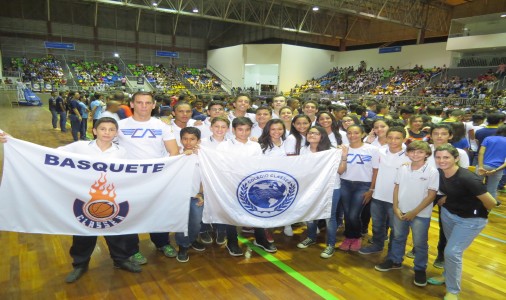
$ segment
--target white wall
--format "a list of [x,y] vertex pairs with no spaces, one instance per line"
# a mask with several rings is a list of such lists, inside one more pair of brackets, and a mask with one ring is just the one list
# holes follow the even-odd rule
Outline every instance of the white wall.
[[227,79],[232,81],[232,87],[244,87],[244,80],[243,76],[244,72],[244,68],[243,45],[239,45],[237,46],[229,47],[212,50],[208,51],[207,68],[216,70],[221,74],[225,76]]
[[259,82],[260,84],[271,85],[278,85],[279,73],[279,64],[257,64],[251,65],[245,64],[244,85],[246,87],[256,87],[256,83]]
[[506,47],[506,33],[499,33],[497,34],[492,34],[471,36],[457,37],[448,39],[446,49],[450,51],[467,50],[487,50]]
[[297,84],[305,83],[305,81],[314,77],[317,78],[327,73],[332,67],[336,66],[335,60],[339,52],[290,45],[282,44],[282,53],[280,67],[279,84],[278,91],[287,92]]
[[282,44],[276,44],[272,45],[268,44],[262,45],[252,44],[250,45],[244,45],[244,55],[245,59],[244,64],[280,64],[281,60],[282,50]]
[[403,46],[401,52],[379,54],[379,49],[374,49],[360,50],[345,52],[339,52],[337,62],[340,67],[353,66],[358,66],[360,61],[364,60],[367,64],[367,66],[375,68],[379,67],[383,67],[387,68],[391,66],[397,67],[398,66],[402,69],[408,69],[413,67],[417,64],[425,67],[440,66],[444,65],[449,66],[451,61],[451,52],[446,50],[446,43],[437,43],[417,45]]

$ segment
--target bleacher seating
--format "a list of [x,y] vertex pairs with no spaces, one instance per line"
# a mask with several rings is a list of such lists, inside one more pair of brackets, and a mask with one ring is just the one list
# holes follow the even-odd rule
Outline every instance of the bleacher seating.
[[37,82],[42,84],[47,83],[58,85],[62,85],[66,84],[67,80],[64,74],[61,62],[51,55],[39,58],[31,58],[29,59],[25,57],[21,58],[11,58],[11,70],[16,70],[21,72],[22,80],[25,82]]
[[111,87],[121,82],[123,75],[120,71],[119,67],[115,62],[109,61],[98,62],[94,61],[74,60],[70,62],[70,67],[76,78],[76,83],[80,85],[85,90],[107,90]]

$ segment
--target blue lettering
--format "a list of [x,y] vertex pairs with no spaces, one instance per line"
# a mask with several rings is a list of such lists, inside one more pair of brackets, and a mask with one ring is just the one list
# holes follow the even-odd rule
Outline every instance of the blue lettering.
[[117,169],[115,168],[116,166],[116,164],[112,163],[109,168],[110,168],[111,173],[112,172],[121,172],[124,168],[124,164],[119,164]]
[[107,170],[107,164],[99,162],[93,164],[93,169],[97,171],[101,171],[106,172]]
[[125,172],[130,173],[136,173],[137,171],[137,165],[134,165],[131,164],[127,165]]
[[162,163],[158,164],[154,164],[153,167],[153,173],[158,172],[162,170],[163,170],[164,166],[164,164]]
[[65,158],[67,159],[64,159],[60,165],[60,167],[64,167],[68,166],[72,168],[75,168],[75,164],[74,163],[70,158]]
[[148,167],[153,165],[151,164],[140,164],[142,165],[138,165],[142,168],[142,173],[147,173]]
[[78,163],[77,167],[80,169],[85,170],[89,169],[90,167],[90,163],[89,161],[79,160]]
[[53,155],[46,154],[45,160],[44,164],[49,165],[58,165],[59,163],[59,158],[57,156]]

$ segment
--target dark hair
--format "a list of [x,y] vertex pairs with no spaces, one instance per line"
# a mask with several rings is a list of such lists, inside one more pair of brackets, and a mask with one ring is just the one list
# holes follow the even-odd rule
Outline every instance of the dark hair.
[[[138,96],[149,96],[151,97],[153,102],[155,102],[155,100],[153,96],[150,92],[140,91],[135,93],[132,96],[132,101],[135,101],[135,98]],[[112,97],[114,97],[114,100],[118,100],[116,98],[116,94]],[[120,99],[123,100],[123,99],[124,98]]]
[[253,122],[248,118],[246,117],[236,117],[232,122],[232,126],[235,130],[238,126],[247,125],[251,128],[253,126]]
[[495,112],[495,113],[488,114],[486,119],[488,124],[490,125],[494,125],[498,124],[503,121],[504,121],[505,115],[499,112]]
[[459,156],[459,153],[457,149],[453,146],[450,144],[446,144],[439,146],[434,150],[434,154],[435,156],[437,152],[444,151],[448,151],[456,160]]
[[259,143],[262,149],[263,153],[264,153],[269,149],[275,148],[271,138],[270,133],[270,129],[272,125],[277,124],[281,124],[283,128],[283,134],[281,137],[282,140],[286,140],[285,139],[286,128],[283,121],[279,119],[272,119],[267,122],[262,131],[261,135],[258,139],[258,143]]
[[382,109],[388,108],[387,107],[387,106],[383,104],[377,104],[376,107],[376,113],[380,113]]
[[319,104],[316,101],[312,100],[307,100],[309,101],[305,101],[302,106],[303,109],[306,105],[312,103],[310,104],[314,104],[316,109],[318,109]]
[[339,132],[339,125],[335,117],[332,113],[325,111],[321,111],[323,112],[319,112],[316,116],[316,125],[321,126],[321,125],[318,120],[322,114],[324,114],[328,115],[331,119],[332,120],[331,127],[331,131],[333,132],[336,139],[337,145],[341,145],[342,143],[342,138],[340,133]]
[[391,127],[392,125],[392,124],[391,120],[387,119],[384,119],[380,118],[378,119],[374,119],[371,124],[371,127],[374,128],[375,123],[380,122],[384,122],[387,126]]
[[216,106],[218,105],[223,107],[224,109],[226,106],[226,104],[222,101],[216,100],[212,100],[214,101],[210,101],[207,106],[207,110],[210,110],[212,106]]
[[190,103],[181,100],[177,102],[173,107],[173,111],[175,112],[179,106],[186,105],[188,105],[190,108],[191,110],[192,106]]
[[497,130],[495,135],[497,136],[501,136],[506,137],[506,125],[503,125],[499,126]]
[[117,129],[119,128],[118,123],[116,120],[116,119],[109,117],[103,117],[98,119],[97,119],[94,125],[93,126],[94,129],[97,129],[100,124],[105,123],[113,123]]
[[389,128],[386,135],[389,136],[387,135],[391,132],[398,132],[402,134],[403,138],[406,138],[406,131],[404,127],[398,126],[391,126],[393,127],[389,127]]
[[348,108],[346,106],[340,105],[332,104],[328,106],[328,107],[331,112],[340,112],[338,111],[346,110],[347,112]]
[[404,114],[402,113],[409,114],[414,114],[414,109],[412,107],[408,106],[405,106],[400,109],[400,114]]
[[453,130],[453,137],[451,141],[452,143],[457,142],[458,142],[464,138],[465,138],[465,127],[463,123],[461,122],[452,122],[450,123],[449,123]]
[[436,129],[444,129],[448,130],[449,133],[452,137],[453,135],[453,127],[447,123],[438,123],[433,125],[430,130],[430,134],[432,135],[433,131]]
[[234,99],[232,102],[235,103],[238,99],[240,97],[246,97],[251,103],[251,99],[249,95],[244,93],[239,93]]
[[301,154],[300,153],[300,148],[302,144],[302,136],[296,129],[294,125],[298,118],[305,118],[308,122],[310,124],[312,123],[310,117],[304,114],[299,114],[292,119],[291,125],[290,134],[294,136],[296,140],[295,153],[297,155]]
[[201,137],[201,133],[200,129],[199,129],[195,127],[184,127],[186,128],[182,128],[180,132],[180,137],[183,138],[183,135],[186,134],[191,134],[196,136],[199,141]]
[[[317,146],[317,152],[328,150],[332,147],[330,140],[326,131],[323,127],[319,126],[312,126],[308,131],[313,128],[318,130],[320,134],[320,140]],[[310,144],[306,138],[306,146],[310,145]]]
[[255,110],[255,115],[258,111],[263,110],[264,110],[268,111],[269,115],[273,116],[272,115],[272,109],[269,107],[268,107],[262,106],[264,107],[260,107]]
[[347,133],[348,132],[350,128],[355,127],[359,128],[362,134],[366,132],[363,126],[359,124],[354,124],[350,125],[347,129]]

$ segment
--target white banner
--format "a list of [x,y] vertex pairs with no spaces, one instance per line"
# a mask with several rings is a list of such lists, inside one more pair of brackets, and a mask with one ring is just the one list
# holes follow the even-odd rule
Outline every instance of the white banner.
[[265,228],[269,228],[287,225],[298,222],[329,218],[331,213],[331,200],[337,174],[337,169],[340,159],[336,150],[325,151],[301,156],[279,157],[247,157],[232,153],[221,153],[215,150],[202,147],[199,151],[199,163],[205,195],[205,203],[203,217],[203,223],[217,223]]
[[94,157],[75,154],[45,147],[12,138],[4,146],[4,168],[2,182],[0,188],[0,230],[35,233],[82,235],[109,235],[150,232],[187,232],[191,186],[197,160],[195,156],[181,156],[156,159],[138,160],[108,159],[104,162]]

